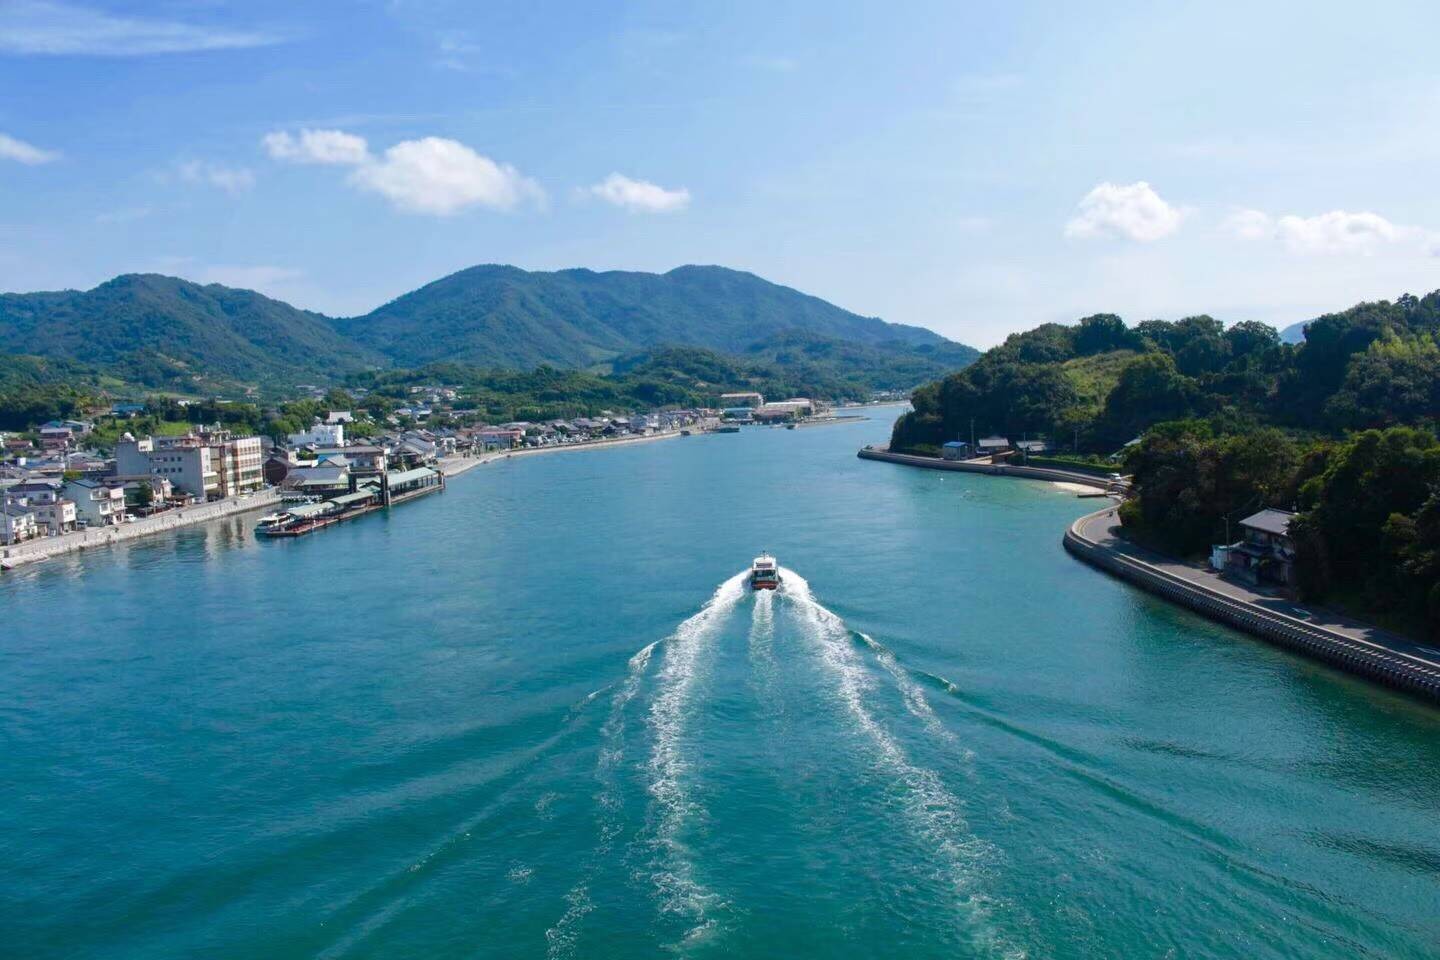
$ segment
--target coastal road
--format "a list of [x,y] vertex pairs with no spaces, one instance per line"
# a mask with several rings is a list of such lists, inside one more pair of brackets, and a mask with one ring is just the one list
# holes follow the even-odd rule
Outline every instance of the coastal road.
[[1116,507],[1080,519],[1075,526],[1076,533],[1103,549],[1142,562],[1212,593],[1297,620],[1350,641],[1377,648],[1408,661],[1421,671],[1440,673],[1440,651],[1389,632],[1322,608],[1298,604],[1286,598],[1277,591],[1262,587],[1252,587],[1222,577],[1207,567],[1171,558],[1140,546],[1119,536],[1120,523]]

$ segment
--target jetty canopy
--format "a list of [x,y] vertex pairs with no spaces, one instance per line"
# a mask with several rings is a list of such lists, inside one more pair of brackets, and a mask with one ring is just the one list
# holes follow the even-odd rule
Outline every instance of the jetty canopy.
[[375,493],[373,490],[365,490],[338,496],[330,500],[330,503],[343,507],[351,506],[363,503],[374,499]]
[[327,502],[301,504],[284,511],[292,517],[298,519],[309,519],[323,515],[331,509],[331,503]]
[[416,482],[434,476],[436,472],[429,468],[422,467],[409,470],[388,473],[388,484],[393,487],[399,485]]

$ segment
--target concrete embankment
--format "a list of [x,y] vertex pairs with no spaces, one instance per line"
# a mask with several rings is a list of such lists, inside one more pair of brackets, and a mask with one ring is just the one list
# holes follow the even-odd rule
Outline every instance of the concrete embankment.
[[[1386,631],[1232,582],[1207,569],[1156,554],[1119,537],[1115,505],[1077,519],[1064,533],[1063,546],[1072,556],[1158,596],[1257,637],[1363,677],[1434,702],[1440,702],[1440,653]],[[1104,488],[1109,485],[1101,478],[1050,468],[996,465],[971,461],[947,461],[871,448],[859,451],[859,457],[933,469],[1039,479]]]
[[443,458],[439,461],[439,466],[447,478],[463,473],[484,463],[534,455],[606,448],[664,440],[682,436],[678,430],[650,435],[618,438],[595,441],[493,452],[471,457],[456,456]]
[[244,498],[234,498],[189,506],[117,526],[78,531],[57,537],[46,537],[0,548],[0,563],[7,567],[37,562],[68,553],[107,546],[233,515],[272,507],[279,502],[279,491],[272,489],[258,492]]
[[[1253,600],[1244,599],[1245,588],[1222,580],[1214,573],[1157,557],[1154,563],[1142,556],[1140,547],[1117,548],[1113,542],[1114,507],[1075,520],[1063,537],[1064,548],[1078,559],[1177,604],[1278,645],[1428,700],[1440,703],[1440,657],[1428,657],[1424,648],[1400,637],[1351,621],[1336,621],[1332,627],[1315,622],[1315,613],[1290,603],[1259,595]],[[1304,620],[1271,607],[1281,604],[1307,616]]]
[[896,463],[930,469],[1027,478],[1082,485],[1102,491],[1114,485],[1104,478],[1076,471],[1070,471],[1054,468],[991,463],[974,460],[953,461],[930,457],[896,453],[878,448],[864,448],[857,453],[860,458]]

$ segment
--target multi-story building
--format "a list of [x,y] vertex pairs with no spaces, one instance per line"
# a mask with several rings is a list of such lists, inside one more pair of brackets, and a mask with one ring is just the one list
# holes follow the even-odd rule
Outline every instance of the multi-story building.
[[202,500],[219,496],[220,480],[212,448],[196,436],[170,437],[136,439],[127,434],[116,445],[116,474],[120,476],[157,475],[169,480],[175,490]]
[[88,527],[99,527],[117,525],[124,521],[126,509],[125,489],[122,484],[106,484],[90,478],[66,481],[62,489],[64,496],[75,504],[77,521],[83,521]]
[[212,448],[216,453],[216,466],[219,477],[219,493],[221,497],[231,497],[261,489],[264,483],[262,446],[260,437],[212,439]]

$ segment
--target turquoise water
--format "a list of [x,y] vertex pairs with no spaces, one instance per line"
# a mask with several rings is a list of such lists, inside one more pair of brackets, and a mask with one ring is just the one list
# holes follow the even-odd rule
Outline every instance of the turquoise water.
[[[695,438],[490,464],[454,480],[447,492],[290,543],[257,543],[239,519],[7,575],[0,582],[0,955],[31,958],[777,957],[1431,957],[1440,946],[1440,714],[1166,606],[1071,560],[1058,545],[1064,524],[1092,505],[1040,482],[949,475],[857,460],[857,447],[886,438],[891,411],[864,424]],[[764,547],[789,571],[781,592],[753,597],[733,577]]]

